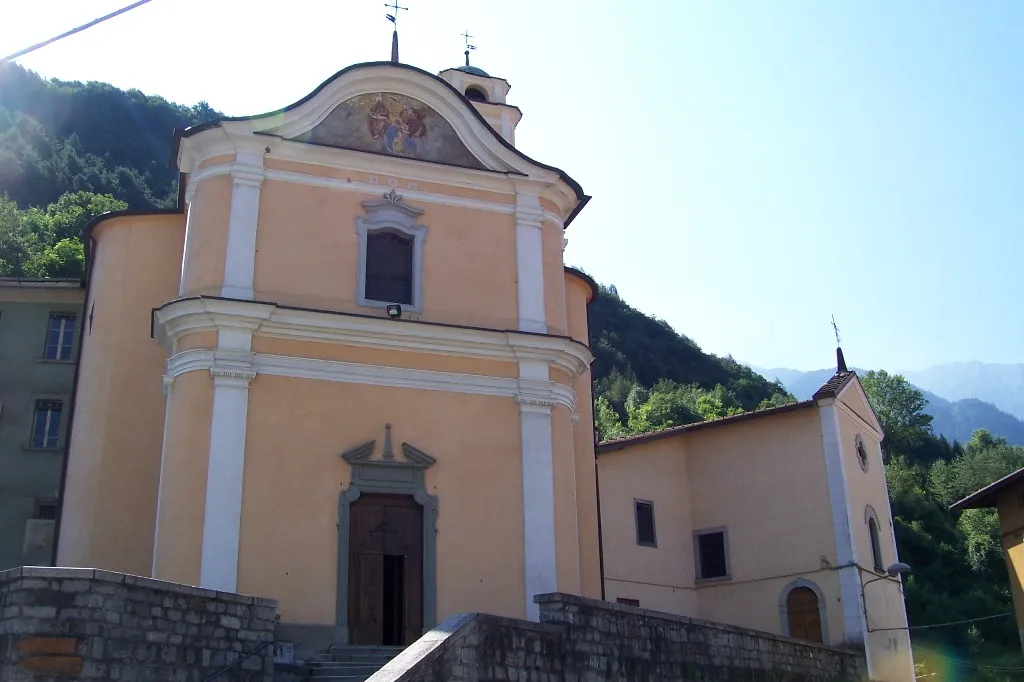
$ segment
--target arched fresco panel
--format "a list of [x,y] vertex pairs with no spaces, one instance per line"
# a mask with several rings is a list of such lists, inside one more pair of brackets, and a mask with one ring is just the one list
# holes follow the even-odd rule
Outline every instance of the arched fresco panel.
[[384,92],[359,95],[340,104],[322,121],[307,132],[291,139],[296,141],[479,169],[487,169],[464,145],[451,125],[433,109],[417,99],[401,94]]

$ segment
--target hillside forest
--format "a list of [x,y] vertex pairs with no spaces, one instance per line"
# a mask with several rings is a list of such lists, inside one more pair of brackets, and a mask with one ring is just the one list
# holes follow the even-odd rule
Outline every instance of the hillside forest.
[[[1016,627],[1011,612],[1009,585],[997,521],[991,509],[951,513],[949,504],[1024,465],[1024,448],[1008,444],[1001,434],[978,430],[964,443],[934,435],[923,394],[900,376],[873,370],[861,379],[888,435],[883,446],[900,558],[914,568],[905,581],[906,600],[919,675],[938,680],[1006,681],[1019,678],[1024,669]],[[0,277],[80,277],[84,271],[81,229],[92,216],[112,210],[170,207],[177,199],[176,175],[168,166],[172,130],[218,116],[206,103],[186,108],[137,91],[123,91],[107,84],[46,80],[12,63],[0,66]],[[730,358],[708,354],[665,322],[645,315],[623,301],[613,286],[603,286],[590,311],[596,427],[602,440],[794,402],[785,388]]]

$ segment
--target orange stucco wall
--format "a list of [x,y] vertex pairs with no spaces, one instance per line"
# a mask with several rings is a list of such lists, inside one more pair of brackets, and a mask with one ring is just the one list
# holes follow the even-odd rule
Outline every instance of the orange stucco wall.
[[576,394],[576,412],[579,418],[573,428],[573,442],[575,457],[575,469],[576,497],[580,566],[580,595],[598,599],[602,592],[600,557],[598,533],[597,474],[595,454],[590,371],[572,381],[572,386]]
[[[358,249],[355,218],[365,215],[360,202],[379,199],[379,195],[344,191],[268,179],[261,189],[254,285],[258,299],[325,309],[357,310]],[[517,319],[515,241],[514,221],[512,215],[424,202],[410,202],[424,211],[418,222],[428,227],[423,249],[423,319],[481,327],[515,328]],[[293,275],[296,270],[304,273],[300,279]]]
[[566,313],[566,330],[569,336],[584,344],[589,344],[587,304],[591,296],[589,284],[570,273],[564,273],[564,282]]
[[[692,529],[691,514],[691,495],[687,481],[687,455],[685,441],[676,437],[632,446],[626,449],[602,454],[598,456],[606,597],[610,602],[622,598],[639,600],[641,607],[697,617],[699,609],[693,583],[694,563],[689,540]],[[653,501],[657,548],[637,545],[634,500]]]
[[93,232],[96,242],[90,297],[85,307],[93,316],[92,329],[84,334],[64,502],[62,528],[57,560],[60,565],[98,567],[148,576],[151,564],[164,413],[161,382],[166,352],[150,335],[150,310],[176,295],[184,234],[184,216],[178,214],[112,218],[99,224]]
[[189,372],[176,377],[168,398],[166,435],[163,458],[156,550],[153,556],[153,574],[156,578],[194,585],[199,585],[202,541],[213,400],[213,380],[209,372]]
[[437,582],[438,618],[463,611],[480,611],[519,617],[524,615],[522,490],[518,408],[510,399],[262,376],[255,378],[250,388],[239,565],[239,591],[279,598],[281,615],[285,621],[334,624],[337,571],[337,497],[351,482],[350,468],[339,456],[343,451],[374,438],[377,442],[374,458],[380,457],[385,423],[391,423],[395,451],[406,441],[438,459],[426,474],[427,491],[439,497]]
[[[223,283],[227,240],[227,229],[232,189],[232,181],[229,175],[217,175],[201,181],[197,186],[192,202],[189,206],[188,225],[188,258],[181,273],[182,259],[177,260],[179,276],[184,285],[183,292],[186,296],[203,294],[210,295],[220,295],[220,289]],[[177,297],[177,288],[164,300],[170,300]]]
[[545,305],[545,319],[550,334],[568,335],[566,291],[566,278],[563,259],[563,229],[545,219],[541,228],[542,241]]

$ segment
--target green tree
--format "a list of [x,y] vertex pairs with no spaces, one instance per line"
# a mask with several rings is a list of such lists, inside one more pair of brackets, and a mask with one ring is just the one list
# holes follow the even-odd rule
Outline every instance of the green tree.
[[610,440],[627,436],[629,432],[622,424],[618,415],[611,406],[608,400],[605,396],[600,396],[595,400],[594,407],[594,411],[595,427],[598,433],[598,437],[600,441]]
[[883,448],[888,457],[896,454],[911,455],[932,438],[931,425],[932,417],[924,412],[927,402],[922,392],[916,389],[902,375],[891,375],[882,370],[869,372],[860,380],[885,432]]

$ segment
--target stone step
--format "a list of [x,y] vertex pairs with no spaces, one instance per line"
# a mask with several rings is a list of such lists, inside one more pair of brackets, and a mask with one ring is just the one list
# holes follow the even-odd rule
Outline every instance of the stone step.
[[327,651],[318,655],[309,665],[309,679],[324,680],[335,680],[339,682],[364,682],[396,656],[403,651],[404,647],[397,646],[341,645],[331,645]]
[[330,675],[362,675],[369,676],[378,671],[387,661],[379,664],[353,663],[325,664],[312,667],[310,677],[322,677]]

